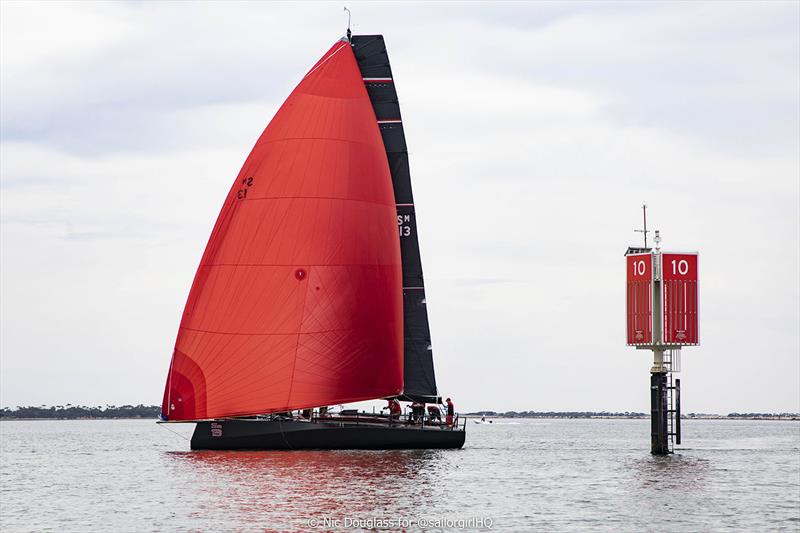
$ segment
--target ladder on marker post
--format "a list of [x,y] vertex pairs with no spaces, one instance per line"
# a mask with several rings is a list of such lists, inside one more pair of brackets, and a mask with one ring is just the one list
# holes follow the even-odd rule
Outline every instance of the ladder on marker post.
[[664,366],[668,368],[667,387],[667,430],[669,451],[673,453],[675,444],[681,444],[680,417],[680,379],[674,378],[672,373],[680,371],[680,348],[664,350]]

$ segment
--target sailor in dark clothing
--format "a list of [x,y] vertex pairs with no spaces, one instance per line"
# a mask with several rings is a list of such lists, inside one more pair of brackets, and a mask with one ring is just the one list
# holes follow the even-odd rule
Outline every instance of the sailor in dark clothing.
[[438,406],[434,405],[429,405],[427,408],[429,420],[432,423],[441,423],[441,412]]
[[454,405],[449,396],[446,400],[447,411],[446,420],[446,424],[451,427],[453,423],[454,413]]
[[412,420],[414,424],[423,422],[425,408],[424,403],[413,402],[411,406],[412,412]]

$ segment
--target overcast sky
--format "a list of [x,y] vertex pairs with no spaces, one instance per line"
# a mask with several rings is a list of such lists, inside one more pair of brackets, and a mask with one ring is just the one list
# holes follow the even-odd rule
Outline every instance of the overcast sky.
[[[350,2],[355,33],[384,33],[399,93],[410,155],[439,391],[454,398],[460,410],[648,410],[650,355],[624,346],[624,250],[640,241],[641,203],[647,199],[649,225],[662,231],[664,249],[700,251],[701,346],[683,349],[683,409],[687,412],[800,411],[800,3],[698,3],[364,4]],[[224,197],[259,134],[308,68],[345,32],[343,4],[191,3],[3,2],[0,6],[0,159],[2,219],[0,405],[159,403],[179,321],[194,273]]]

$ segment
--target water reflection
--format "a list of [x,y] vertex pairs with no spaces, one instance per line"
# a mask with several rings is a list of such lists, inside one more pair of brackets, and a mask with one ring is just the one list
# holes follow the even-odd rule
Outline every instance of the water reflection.
[[233,513],[247,522],[273,526],[279,525],[301,527],[304,520],[312,516],[323,517],[363,516],[373,517],[381,513],[409,513],[424,502],[439,499],[444,491],[439,480],[442,469],[447,468],[447,452],[442,450],[354,451],[328,451],[166,452],[167,463],[178,477],[190,476],[204,494],[201,514],[221,511]]
[[676,453],[668,456],[657,456],[653,455],[631,459],[625,463],[624,467],[630,470],[632,474],[642,487],[649,487],[656,490],[668,490],[679,489],[686,490],[699,489],[705,486],[709,465],[708,460]]

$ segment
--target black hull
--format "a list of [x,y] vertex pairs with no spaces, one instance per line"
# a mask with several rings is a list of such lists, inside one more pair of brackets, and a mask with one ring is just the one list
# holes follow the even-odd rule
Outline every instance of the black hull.
[[192,450],[292,450],[315,449],[451,449],[463,447],[465,440],[465,430],[432,426],[425,427],[404,425],[370,424],[361,424],[344,422],[280,420],[222,420],[197,423],[191,442]]

